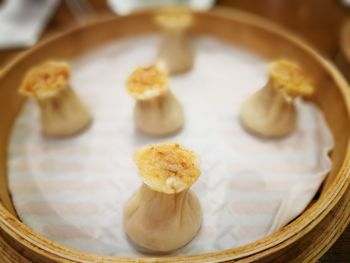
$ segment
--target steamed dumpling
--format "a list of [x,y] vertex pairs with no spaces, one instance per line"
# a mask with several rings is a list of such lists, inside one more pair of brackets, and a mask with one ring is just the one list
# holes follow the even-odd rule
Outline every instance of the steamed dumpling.
[[312,94],[314,90],[310,80],[306,77],[299,65],[285,60],[280,60],[270,64],[269,69],[269,79],[267,84],[261,89],[249,97],[244,103],[241,110],[241,122],[247,130],[255,134],[265,137],[280,137],[285,136],[293,132],[296,126],[297,115],[294,103],[294,98],[300,96],[308,96]]
[[184,121],[184,114],[181,105],[173,94],[169,89],[168,78],[167,74],[153,65],[149,67],[141,67],[136,69],[130,76],[127,83],[128,92],[135,98],[136,102],[134,110],[134,118],[136,127],[143,133],[154,136],[162,136],[174,133],[178,131],[183,127]]
[[200,203],[194,193],[189,190],[190,186],[197,180],[200,175],[198,160],[195,154],[177,144],[171,143],[164,143],[142,148],[136,152],[134,159],[138,168],[139,174],[143,183],[139,190],[130,198],[125,207],[124,214],[124,225],[125,231],[128,237],[136,246],[141,252],[156,253],[167,253],[173,251],[182,247],[192,240],[200,229],[202,217]]
[[49,61],[30,70],[26,75],[19,90],[19,93],[25,96],[34,97],[38,103],[40,109],[41,121],[41,125],[44,133],[49,136],[67,136],[78,133],[87,127],[90,123],[92,118],[89,110],[86,104],[83,102],[69,85],[69,79],[71,74],[69,65],[66,63],[53,61]]
[[157,24],[162,30],[163,37],[159,48],[158,59],[158,64],[171,74],[175,74],[188,71],[193,67],[194,54],[188,34],[188,30],[193,21],[192,16],[189,11],[178,9],[180,10],[164,11],[157,15],[155,19]]

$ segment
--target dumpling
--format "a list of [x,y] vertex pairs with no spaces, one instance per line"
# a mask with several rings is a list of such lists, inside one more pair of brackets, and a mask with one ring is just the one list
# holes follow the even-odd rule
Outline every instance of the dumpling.
[[286,60],[279,60],[269,65],[269,79],[266,85],[247,99],[242,106],[240,118],[242,123],[247,130],[253,133],[264,137],[268,137],[272,138],[285,136],[291,133],[295,129],[296,125],[297,115],[294,103],[294,98],[300,96],[309,96],[313,93],[314,89],[311,81],[302,70],[299,65]]
[[128,92],[135,98],[136,102],[134,110],[134,118],[136,126],[138,129],[146,134],[154,136],[162,136],[174,133],[178,131],[183,127],[184,121],[184,114],[181,105],[173,94],[169,89],[168,78],[167,74],[153,65],[149,67],[139,67],[131,74],[127,82]]
[[143,181],[143,183],[139,190],[130,198],[125,207],[124,214],[124,228],[128,237],[140,251],[150,253],[166,253],[171,252],[184,246],[194,238],[200,229],[202,218],[201,207],[198,199],[193,192],[189,190],[190,186],[200,177],[199,162],[195,154],[175,143],[163,143],[145,147],[138,150],[134,157],[135,162],[138,168],[139,174]]
[[19,89],[19,93],[25,96],[34,97],[38,103],[40,110],[42,131],[49,136],[67,136],[75,134],[86,128],[90,123],[92,118],[89,110],[86,104],[81,100],[70,86],[68,82],[71,74],[69,65],[67,63],[52,61],[48,61],[30,70],[25,76]]
[[157,62],[159,66],[167,70],[171,74],[181,73],[191,69],[193,65],[193,58],[194,56],[190,41],[188,34],[188,30],[192,23],[193,19],[191,14],[189,11],[178,9],[180,10],[164,11],[156,16],[155,20],[157,24],[162,30],[163,38],[160,45]]

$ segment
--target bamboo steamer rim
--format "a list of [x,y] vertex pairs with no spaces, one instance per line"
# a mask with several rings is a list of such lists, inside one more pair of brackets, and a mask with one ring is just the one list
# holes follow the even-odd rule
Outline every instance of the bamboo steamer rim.
[[[179,262],[199,262],[237,260],[246,260],[248,261],[257,260],[262,257],[280,250],[286,247],[308,233],[321,222],[324,217],[335,207],[350,185],[350,159],[349,142],[348,140],[346,154],[338,174],[327,190],[320,198],[317,203],[308,209],[295,220],[280,230],[270,235],[259,240],[243,246],[226,250],[219,252],[214,252],[188,256],[165,257],[155,258],[131,258],[121,257],[99,256],[67,248],[53,242],[37,234],[15,217],[0,203],[0,227],[4,232],[15,240],[31,250],[52,260],[58,260],[76,262],[140,262],[141,259],[144,262],[164,262],[172,260]],[[257,16],[240,11],[220,7],[206,13],[198,12],[207,16],[218,17],[247,24],[272,33],[281,37],[302,49],[308,53],[325,69],[330,73],[334,81],[338,86],[341,93],[345,101],[347,112],[350,116],[350,93],[349,86],[343,76],[336,70],[334,66],[315,51],[311,47],[282,27]],[[102,24],[112,20],[125,19],[122,17],[114,16],[112,17],[106,17],[69,30],[52,37],[40,43],[31,49],[20,54],[8,64],[0,73],[0,80],[8,72],[19,64],[28,55],[44,46],[78,31],[83,30],[93,25]],[[154,10],[143,10],[131,15],[132,16],[140,14],[152,14]],[[320,256],[314,253],[308,257],[315,260]],[[334,239],[323,247],[323,251],[335,241]]]
[[349,64],[350,62],[350,19],[347,19],[344,23],[341,30],[340,39],[340,48],[346,59]]

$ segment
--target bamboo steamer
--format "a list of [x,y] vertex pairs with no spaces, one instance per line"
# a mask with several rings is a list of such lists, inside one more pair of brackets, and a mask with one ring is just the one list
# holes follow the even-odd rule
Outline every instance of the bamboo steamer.
[[311,99],[323,112],[335,139],[335,147],[332,153],[333,167],[317,197],[302,215],[279,231],[269,236],[248,245],[223,251],[182,257],[140,258],[122,258],[98,256],[77,251],[61,246],[37,234],[19,220],[14,209],[7,186],[7,144],[11,128],[24,99],[17,94],[17,89],[23,75],[29,68],[46,59],[68,59],[92,49],[109,41],[137,35],[151,33],[157,30],[153,23],[154,10],[142,11],[129,16],[105,18],[68,31],[40,44],[16,58],[5,68],[0,76],[0,223],[0,256],[1,262],[148,262],[176,261],[181,262],[220,262],[227,261],[250,262],[254,261],[265,262],[275,261],[282,262],[312,262],[317,260],[332,244],[343,231],[349,222],[350,216],[350,171],[349,137],[350,131],[350,91],[345,80],[332,65],[300,40],[282,28],[257,17],[237,11],[220,8],[204,13],[194,13],[196,23],[192,29],[195,35],[209,35],[227,42],[240,46],[268,59],[289,58],[302,64],[316,81],[317,91]]
[[335,62],[348,81],[350,81],[350,19],[349,19],[344,22],[342,27],[341,30],[339,38],[339,49],[335,57]]

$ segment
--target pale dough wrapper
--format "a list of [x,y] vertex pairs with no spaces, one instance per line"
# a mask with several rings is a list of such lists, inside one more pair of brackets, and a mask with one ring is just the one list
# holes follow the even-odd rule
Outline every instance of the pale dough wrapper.
[[194,20],[191,14],[188,10],[178,9],[179,10],[164,11],[155,16],[156,23],[162,30],[163,38],[160,45],[158,55],[158,65],[167,70],[171,74],[176,74],[185,72],[190,70],[193,66],[194,54],[188,34],[188,30]]
[[192,240],[198,232],[201,226],[202,216],[201,207],[198,198],[189,189],[192,184],[200,177],[199,163],[195,154],[177,144],[169,143],[164,143],[145,147],[137,151],[134,158],[139,170],[139,174],[143,180],[143,184],[139,190],[128,200],[124,212],[124,227],[128,237],[131,240],[138,250],[148,253],[169,253],[182,247]]
[[38,103],[40,110],[42,128],[44,133],[49,136],[67,136],[75,134],[81,131],[89,125],[91,121],[91,116],[90,111],[85,103],[81,101],[81,100],[69,85],[68,81],[70,77],[70,68],[68,64],[61,62],[49,61],[30,70],[26,75],[18,92],[23,95],[35,97]]
[[294,98],[300,96],[308,96],[312,94],[314,90],[311,80],[306,77],[299,65],[285,60],[280,60],[270,64],[269,69],[269,79],[267,84],[261,89],[249,97],[243,104],[240,117],[242,123],[247,130],[257,135],[270,138],[276,138],[286,136],[295,130],[297,119],[297,115],[294,103]]
[[134,120],[137,128],[144,133],[153,136],[163,136],[177,132],[183,127],[184,121],[184,115],[182,107],[178,100],[168,88],[168,75],[155,66],[154,65],[149,67],[141,67],[136,69],[130,76],[127,83],[128,92],[135,98],[136,102],[134,110]]

